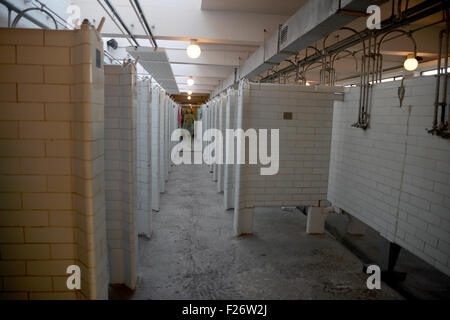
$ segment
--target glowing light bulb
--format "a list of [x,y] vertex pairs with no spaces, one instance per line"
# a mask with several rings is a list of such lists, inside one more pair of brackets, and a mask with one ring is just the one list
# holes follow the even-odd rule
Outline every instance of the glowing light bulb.
[[192,90],[189,90],[187,91],[188,95],[192,95]]
[[190,87],[191,86],[194,85],[195,81],[191,78],[188,78],[187,83]]
[[310,86],[310,83],[308,82],[306,82],[306,86]]
[[186,51],[189,58],[195,59],[199,57],[201,53],[201,50],[196,40],[192,40],[190,44],[187,48]]
[[404,68],[408,71],[413,71],[417,69],[418,65],[418,60],[413,56],[408,56],[406,60],[404,62]]
[[191,96],[188,96],[187,99],[190,100],[191,100]]

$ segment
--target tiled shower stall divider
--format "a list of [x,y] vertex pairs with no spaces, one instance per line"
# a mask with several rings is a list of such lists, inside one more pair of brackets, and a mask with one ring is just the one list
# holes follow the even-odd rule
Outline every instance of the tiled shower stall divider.
[[[137,247],[138,232],[151,237],[151,209],[159,210],[160,183],[167,175],[170,148],[166,147],[170,130],[168,125],[160,127],[160,123],[169,123],[170,107],[175,105],[173,113],[179,108],[158,85],[146,80],[137,83],[135,66],[129,62],[121,66],[103,66],[103,41],[93,26],[84,23],[79,30],[0,29],[0,299],[108,299],[108,283],[122,283],[133,289],[136,283]],[[66,283],[68,278],[67,267],[77,265],[81,270],[81,290],[68,290]]]
[[169,149],[170,145],[170,137],[171,121],[170,121],[172,101],[169,97],[167,97],[165,106],[164,111],[165,127],[164,140],[165,138],[164,144],[165,148],[164,149],[164,154],[165,172],[164,170],[165,178],[166,183],[168,180],[170,167],[169,163],[170,159]]
[[153,210],[159,211],[160,205],[160,191],[161,191],[159,174],[160,172],[160,110],[159,112],[161,98],[162,96],[160,87],[156,85],[152,85],[152,89],[151,94],[152,94],[151,103],[151,167],[151,180],[152,188],[151,205]]
[[[220,101],[220,96],[214,99],[212,105],[213,116],[212,117],[213,122],[212,124],[212,128],[217,129],[219,129],[219,121]],[[217,163],[213,163],[213,181],[216,182],[218,181],[218,165]]]
[[[217,129],[222,133],[223,141],[224,144],[225,140],[225,127],[226,99],[226,94],[221,94],[218,98],[218,125]],[[217,191],[219,192],[223,192],[224,190],[224,165],[222,164],[218,164],[217,167]]]
[[136,214],[138,233],[150,238],[152,233],[152,210],[151,199],[152,195],[151,184],[151,101],[151,81],[147,79],[137,81],[137,95],[138,99],[137,110],[135,119],[137,127],[136,137],[137,143],[137,152],[136,189]]
[[[103,44],[97,31],[87,24],[83,24],[80,30],[66,31],[27,29],[0,29],[0,118],[2,125],[0,140],[0,211],[1,297],[17,299],[107,299],[107,264],[104,179],[104,91]],[[71,292],[66,285],[66,267],[76,264],[81,268],[81,290]]]
[[174,130],[178,128],[178,118],[179,108],[180,108],[175,102],[171,101],[171,103],[169,107],[169,126],[170,124],[168,135],[169,142],[168,155],[169,173],[171,170],[171,151],[173,148],[178,142],[179,141],[173,141],[171,140],[171,136]]
[[201,144],[200,144],[202,147],[202,153],[207,144],[204,140],[203,137],[204,136],[207,129],[208,129],[209,121],[209,109],[207,104],[202,104],[200,108],[201,108],[201,120],[201,128],[202,134],[203,136],[200,136],[200,132],[197,136],[197,139],[200,139]]
[[165,109],[167,97],[164,90],[161,90],[160,95],[161,96],[159,106],[159,164],[159,189],[163,194],[166,189],[166,177],[165,173],[166,169],[165,158],[166,160],[164,143],[165,139],[164,136],[166,124],[165,117]]
[[166,169],[165,158],[166,160],[165,151],[165,112],[167,101],[167,96],[164,90],[160,91],[159,115],[159,120],[160,118],[159,125],[160,132],[159,151],[159,176],[160,192],[165,193],[165,184],[166,180],[165,173]]
[[[215,114],[214,110],[215,104],[215,100],[211,100],[213,101],[208,102],[207,106],[208,110],[208,119],[207,117],[208,123],[208,129],[210,129],[215,128],[214,119]],[[212,178],[214,181],[214,169],[215,165],[214,164],[210,164],[209,168],[211,173],[213,173]],[[207,136],[209,140],[211,137],[211,135],[209,134]],[[207,144],[210,143],[209,141]]]
[[401,108],[398,93],[400,81],[378,84],[372,86],[372,100],[370,122],[370,128],[365,131],[350,126],[356,121],[359,99],[359,88],[346,88],[344,101],[336,101],[334,109],[330,172],[328,191],[328,199],[336,206],[341,208],[376,230],[384,237],[398,244],[429,263],[449,276],[450,274],[450,141],[427,133],[426,129],[432,127],[435,96],[435,77],[421,77],[404,80],[405,96]]
[[[235,172],[234,167],[235,156],[234,158],[233,164],[224,164],[224,205],[226,210],[234,208],[234,186]],[[226,97],[225,125],[225,129],[235,129],[236,123],[236,111],[237,107],[236,100],[237,92],[233,89],[228,89]],[[225,141],[225,149],[226,147],[226,139]]]
[[270,129],[279,129],[279,172],[274,175],[261,175],[260,168],[264,165],[248,165],[248,145],[246,149],[246,164],[236,164],[235,181],[234,231],[236,235],[252,233],[253,229],[253,207],[288,206],[306,206],[319,207],[326,205],[332,122],[332,109],[334,100],[342,99],[342,95],[337,95],[336,92],[343,91],[341,87],[329,87],[319,86],[311,87],[295,85],[260,84],[244,81],[240,83],[238,100],[237,121],[236,127],[245,130],[250,128],[259,129],[268,129],[267,145],[269,150],[274,147],[270,145]]
[[123,66],[105,66],[105,75],[109,82],[114,82],[116,85],[106,86],[105,96],[110,98],[105,105],[105,164],[107,168],[106,173],[106,209],[110,275],[110,283],[115,284],[124,284],[131,289],[135,288],[137,277],[137,258],[138,234],[136,216],[136,191],[135,187],[136,181],[135,176],[137,151],[136,146],[136,129],[135,114],[138,108],[135,65],[128,63]]
[[[202,143],[202,153],[208,144],[208,142],[204,139],[202,138],[207,138],[207,135],[205,134],[210,127],[212,125],[210,124],[211,118],[211,111],[210,102],[207,103],[202,105],[202,127],[203,137],[197,137],[201,139]],[[211,172],[212,165],[209,165],[208,168]]]

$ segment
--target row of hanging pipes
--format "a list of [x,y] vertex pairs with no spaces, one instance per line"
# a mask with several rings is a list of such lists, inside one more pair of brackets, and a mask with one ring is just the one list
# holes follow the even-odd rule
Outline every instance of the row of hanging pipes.
[[[359,70],[360,76],[360,80],[359,84],[360,90],[360,95],[358,115],[358,119],[352,126],[367,130],[369,123],[369,98],[371,85],[382,81],[382,65],[383,61],[381,53],[381,47],[387,36],[395,32],[401,33],[407,35],[413,43],[414,47],[414,56],[416,56],[416,43],[411,34],[401,29],[395,29],[383,35],[377,45],[377,39],[373,31],[369,35],[367,45],[360,32],[348,27],[344,27],[339,30],[344,30],[349,31],[357,35],[361,38],[362,48],[362,53]],[[307,46],[304,59],[308,59],[308,49],[313,49],[315,53],[320,54],[322,58],[319,62],[314,62],[301,66],[298,59],[298,55],[296,55],[296,61],[286,60],[296,66],[295,79],[295,83],[306,85],[306,74],[313,66],[318,64],[320,67],[320,85],[334,86],[336,83],[336,77],[335,62],[340,59],[351,57],[355,60],[355,71],[358,72],[358,60],[355,53],[349,50],[343,50],[331,55],[327,54],[326,47],[328,36],[323,39],[323,49],[321,50],[314,46]],[[286,84],[287,74],[280,74],[277,81],[281,84],[281,78],[283,75]],[[344,55],[340,54],[347,53]]]
[[[381,82],[383,73],[383,57],[381,53],[381,48],[384,42],[389,39],[388,36],[398,32],[402,36],[408,37],[412,41],[414,57],[417,55],[417,45],[412,33],[401,29],[394,29],[383,34],[378,41],[376,32],[370,31],[366,40],[363,38],[362,33],[348,27],[344,27],[339,30],[346,30],[352,32],[361,38],[362,48],[362,53],[359,70],[360,76],[359,86],[360,88],[360,96],[358,114],[358,119],[352,126],[366,130],[369,126],[370,91],[373,84]],[[446,22],[446,28],[440,32],[439,41],[438,73],[436,79],[436,94],[433,127],[428,132],[445,137],[450,138],[448,119],[446,119],[448,70],[448,51],[450,28],[449,20],[450,18],[448,6],[444,10],[444,19]],[[358,61],[355,55],[357,53],[346,49],[330,55],[327,52],[326,42],[329,35],[323,39],[323,49],[321,50],[314,46],[308,46],[305,51],[304,61],[308,58],[308,49],[311,49],[322,58],[317,62],[313,62],[306,64],[301,64],[298,53],[295,57],[294,61],[288,60],[295,68],[295,83],[305,85],[307,84],[306,73],[315,66],[319,65],[320,69],[320,85],[334,86],[336,83],[336,76],[335,63],[337,60],[349,57],[353,57],[356,62],[356,72],[358,72]],[[402,0],[392,1],[392,14],[390,19],[398,21],[402,19]],[[278,74],[278,83],[282,83],[281,80],[283,77],[283,84],[287,82],[292,73],[287,72]],[[443,79],[443,90],[442,99],[440,93],[441,79]],[[266,77],[277,72],[274,66]],[[405,11],[408,9],[409,1],[406,1],[406,6]],[[444,60],[444,68],[441,67],[441,60]],[[445,47],[442,46],[445,39]],[[341,55],[341,53],[346,53],[346,55]]]

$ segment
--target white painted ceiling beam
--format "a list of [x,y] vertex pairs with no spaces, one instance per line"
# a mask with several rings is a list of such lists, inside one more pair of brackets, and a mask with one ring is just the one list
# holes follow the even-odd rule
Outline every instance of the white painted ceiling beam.
[[[207,51],[230,52],[239,52],[243,54],[249,52],[254,52],[259,46],[248,45],[238,44],[227,44],[216,42],[206,42],[198,41],[203,53]],[[174,49],[185,50],[191,41],[177,40],[160,40],[156,37],[158,45],[167,49]]]
[[202,93],[203,92],[207,91],[210,92],[216,87],[212,85],[196,85],[195,88],[193,88],[187,85],[178,85],[179,90],[181,91],[185,91],[194,89],[198,91],[199,89]]
[[202,50],[201,56],[196,59],[189,58],[186,53],[185,49],[165,49],[170,62],[173,63],[185,64],[206,65],[237,67],[244,61],[248,58],[248,52],[232,52],[210,51]]
[[[196,39],[204,41],[217,41],[224,43],[259,45],[264,41],[264,28],[270,32],[277,30],[278,26],[286,20],[289,16],[268,14],[260,14],[248,12],[213,11],[201,10],[201,0],[160,0],[144,1],[140,0],[140,4],[152,29],[153,36],[165,39],[183,40]],[[140,35],[145,34],[128,0],[112,0],[112,3],[133,34]],[[82,18],[87,18],[91,21],[99,22],[103,15],[109,18],[97,2],[93,0],[73,0],[73,4],[80,6]],[[107,18],[102,30],[103,34],[121,33],[111,19]]]
[[[218,85],[222,79],[220,78],[216,78],[200,77],[196,77],[194,78],[195,84],[196,84],[202,85],[200,84],[209,85]],[[175,76],[176,82],[181,85],[185,84],[186,85],[187,85],[187,81],[189,77],[181,77]]]
[[208,65],[203,66],[182,64],[173,64],[172,69],[175,77],[182,77],[180,76],[187,77],[208,77],[224,79],[235,69],[231,67],[221,66],[206,66]]
[[191,89],[193,88],[187,88],[181,87],[181,89],[179,85],[179,90],[181,94],[186,94],[188,90],[190,90],[194,93],[192,94],[210,94],[212,90],[208,89],[201,89],[197,88]]
[[289,0],[277,1],[275,6],[274,4],[274,0],[244,0],[246,1],[238,0],[201,0],[201,6],[202,10],[218,10],[235,11],[272,14],[282,15],[286,15],[290,16],[300,8],[307,0]]

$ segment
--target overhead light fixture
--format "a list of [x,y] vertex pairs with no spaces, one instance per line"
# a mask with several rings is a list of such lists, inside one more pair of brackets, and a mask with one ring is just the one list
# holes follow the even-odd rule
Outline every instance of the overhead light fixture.
[[191,96],[190,95],[186,98],[189,100],[191,100]]
[[305,85],[307,86],[310,86],[310,83],[308,82],[307,81]]
[[187,83],[190,87],[191,86],[194,85],[195,81],[191,78],[188,78]]
[[189,46],[188,46],[186,50],[188,57],[195,59],[199,57],[201,53],[201,50],[196,40],[191,40],[191,42]]
[[188,95],[192,95],[192,90],[189,90],[187,91]]
[[408,71],[413,71],[417,69],[418,65],[418,61],[414,55],[408,55],[407,59],[404,62],[404,68]]

